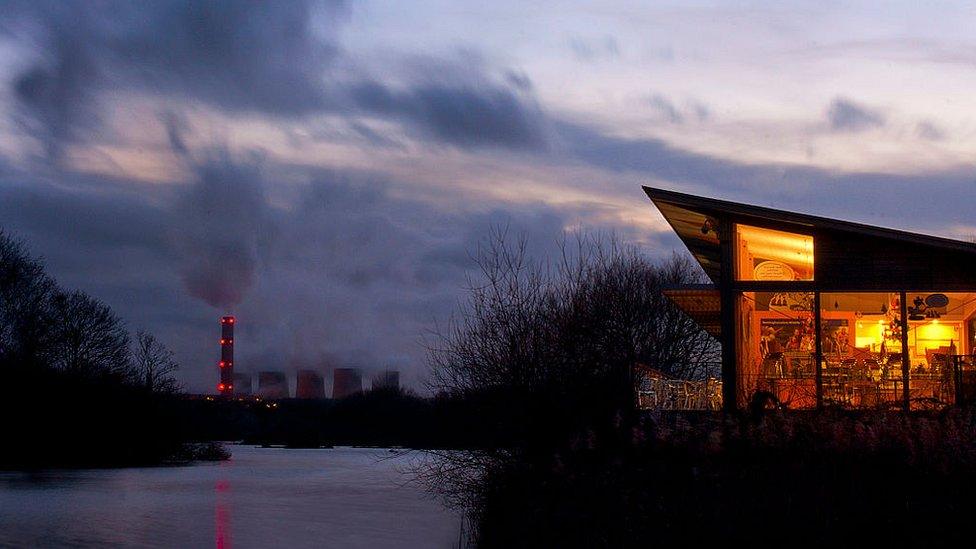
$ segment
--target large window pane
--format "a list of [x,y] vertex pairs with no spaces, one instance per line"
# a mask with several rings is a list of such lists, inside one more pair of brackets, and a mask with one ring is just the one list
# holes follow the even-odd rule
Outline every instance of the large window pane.
[[738,336],[738,381],[740,405],[745,405],[758,395],[771,399],[788,408],[813,408],[816,404],[815,365],[815,331],[812,292],[744,292],[739,295],[737,332]]
[[821,347],[823,355],[822,371],[823,400],[825,405],[852,408],[873,408],[899,406],[902,402],[903,390],[900,305],[900,292],[885,292],[865,293],[821,293]]
[[735,229],[736,280],[777,281],[790,281],[794,280],[809,281],[814,280],[814,241],[812,236],[769,229],[746,225],[736,224]]
[[907,297],[909,335],[908,340],[910,364],[910,401],[913,408],[924,408],[954,403],[957,390],[971,392],[974,385],[974,372],[971,357],[973,352],[972,343],[974,336],[972,332],[976,318],[976,293],[952,293],[908,292]]

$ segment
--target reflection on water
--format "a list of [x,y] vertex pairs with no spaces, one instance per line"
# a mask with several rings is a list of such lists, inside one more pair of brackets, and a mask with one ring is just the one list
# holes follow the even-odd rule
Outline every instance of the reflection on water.
[[185,467],[108,470],[52,471],[37,473],[0,473],[0,545],[40,547],[119,546],[244,548],[253,547],[452,547],[457,543],[459,523],[457,517],[426,496],[399,471],[409,463],[384,451],[364,449],[304,450],[264,449],[234,446],[231,461]]
[[215,545],[217,549],[230,549],[232,546],[229,509],[227,493],[230,485],[228,481],[221,479],[215,483],[216,500],[215,507]]

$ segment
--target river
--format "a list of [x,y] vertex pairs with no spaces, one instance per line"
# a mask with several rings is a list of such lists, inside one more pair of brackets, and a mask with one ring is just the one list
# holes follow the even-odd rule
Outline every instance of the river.
[[230,445],[233,456],[229,461],[172,467],[55,471],[32,473],[0,472],[0,547],[194,547],[241,548],[260,547],[415,548],[449,548],[458,545],[459,518],[423,492],[405,471],[415,458],[397,456],[385,450],[345,448],[311,450],[269,449]]

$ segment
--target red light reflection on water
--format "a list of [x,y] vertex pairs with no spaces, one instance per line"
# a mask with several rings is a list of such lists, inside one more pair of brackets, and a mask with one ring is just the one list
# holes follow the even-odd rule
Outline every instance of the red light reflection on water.
[[218,480],[215,484],[215,545],[217,549],[229,549],[233,548],[232,537],[230,506],[228,500],[231,489],[229,481],[225,480]]

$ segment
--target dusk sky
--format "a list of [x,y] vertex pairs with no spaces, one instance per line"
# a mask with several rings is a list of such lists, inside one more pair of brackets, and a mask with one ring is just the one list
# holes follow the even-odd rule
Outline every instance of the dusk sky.
[[653,257],[684,249],[640,189],[641,184],[962,239],[976,235],[974,150],[976,143],[976,9],[970,4],[838,3],[604,2],[360,2],[0,2],[0,226],[26,242],[65,287],[82,289],[110,304],[132,329],[150,329],[176,352],[189,391],[214,390],[220,314],[238,315],[237,367],[246,371],[343,366],[400,368],[405,382],[418,388],[425,373],[423,337],[457,310],[476,245],[493,225],[525,234],[533,253],[551,252],[564,229],[612,230]]

